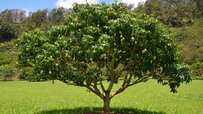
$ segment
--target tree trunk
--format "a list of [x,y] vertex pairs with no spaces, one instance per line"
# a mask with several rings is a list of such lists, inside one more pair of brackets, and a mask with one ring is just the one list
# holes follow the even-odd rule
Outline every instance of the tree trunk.
[[110,95],[107,95],[104,100],[103,114],[110,114]]

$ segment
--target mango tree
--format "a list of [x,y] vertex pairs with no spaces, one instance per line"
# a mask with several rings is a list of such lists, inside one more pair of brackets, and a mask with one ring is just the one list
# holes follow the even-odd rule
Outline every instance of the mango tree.
[[[102,99],[104,104],[103,109],[104,114],[110,114],[110,102],[113,97],[127,89],[129,87],[139,83],[147,81],[149,79],[156,79],[159,83],[169,85],[172,92],[175,92],[181,83],[190,81],[190,74],[187,66],[182,64],[178,60],[178,54],[173,40],[173,36],[167,27],[162,24],[156,19],[144,14],[137,14],[130,10],[124,5],[115,3],[108,5],[104,3],[100,4],[85,4],[81,5],[75,4],[70,15],[67,18],[67,24],[51,28],[48,32],[45,32],[37,30],[24,34],[19,40],[20,49],[19,58],[21,65],[30,66],[34,69],[36,76],[55,80],[56,79],[68,84],[72,84],[78,86],[85,87]],[[115,84],[119,84],[121,86],[116,90],[111,90]]]

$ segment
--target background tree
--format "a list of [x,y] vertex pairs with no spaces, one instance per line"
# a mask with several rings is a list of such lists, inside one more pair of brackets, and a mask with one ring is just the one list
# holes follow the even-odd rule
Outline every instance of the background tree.
[[5,24],[1,24],[0,27],[0,42],[7,41],[8,41],[14,38],[17,38],[17,29],[12,26]]
[[56,8],[52,9],[49,13],[49,20],[51,21],[52,25],[58,25],[66,23],[65,22],[65,16],[67,12],[67,10],[63,8]]
[[154,15],[156,17],[165,24],[174,27],[181,27],[185,25],[183,24],[192,24],[192,17],[200,15],[197,13],[199,13],[196,2],[193,0],[147,0],[144,5],[140,4],[136,10],[136,11]]
[[[13,21],[12,17],[14,16],[12,12],[16,9],[6,9],[0,12],[0,48],[1,46],[0,53],[0,80],[5,80],[20,79],[32,81],[36,81],[41,79],[42,78],[34,77],[32,75],[32,71],[33,69],[29,67],[21,67],[21,68],[17,70],[16,68],[16,64],[17,60],[16,61],[18,51],[17,50],[15,44],[16,39],[23,33],[26,32],[30,31],[34,29],[39,28],[43,30],[46,30],[52,26],[62,24],[65,22],[65,17],[68,13],[66,12],[69,11],[62,8],[57,8],[59,9],[52,9],[49,11],[45,9],[46,10],[41,10],[34,12],[27,12],[25,13],[29,15],[26,15],[25,19],[22,23],[18,24]],[[39,25],[35,26],[37,22]],[[40,22],[43,21],[42,23]]]
[[[192,66],[196,66],[196,64],[202,63],[202,59],[203,53],[202,49],[203,45],[203,39],[202,35],[200,35],[203,31],[202,27],[203,23],[202,12],[203,7],[201,7],[203,2],[202,0],[147,0],[145,4],[141,4],[134,10],[137,12],[143,12],[152,15],[157,18],[162,22],[167,25],[172,26],[173,28],[174,33],[176,33],[176,42],[178,49],[180,53],[182,62],[184,62],[190,65],[191,65],[192,70],[196,70],[196,68]],[[196,73],[194,77],[192,78],[197,79],[201,79],[202,75],[201,73],[203,69],[202,70],[200,66],[198,72],[201,72],[200,73]]]
[[185,63],[189,64],[192,67],[190,67],[193,72],[193,79],[203,79],[203,67],[200,66],[203,64],[203,36],[201,35],[203,31],[202,26],[203,28],[203,19],[201,18],[195,20],[193,25],[189,27],[188,26],[179,28],[175,28],[174,31],[175,33],[176,31],[176,36],[177,48],[179,51],[181,56],[181,60]]
[[0,17],[1,23],[0,24],[7,23],[13,23],[12,16],[12,12],[13,10],[6,9],[6,10],[0,12]]
[[0,42],[8,41],[14,38],[17,38],[18,36],[18,29],[16,25],[14,23],[12,19],[12,11],[14,10],[5,10],[1,12],[0,13]]
[[46,9],[42,10],[39,10],[35,12],[33,12],[31,16],[31,20],[33,23],[35,28],[39,28],[44,24],[45,24],[48,18],[48,10]]
[[[104,114],[109,114],[110,110],[110,100],[116,95],[122,92],[127,88],[141,82],[145,82],[149,79],[155,79],[162,84],[167,84],[171,87],[171,92],[175,92],[182,82],[190,82],[190,77],[188,67],[179,63],[174,42],[172,41],[170,31],[156,19],[144,14],[136,14],[123,5],[118,5],[115,3],[110,5],[102,4],[91,5],[87,4],[74,6],[72,14],[68,16],[68,25],[53,27],[48,33],[48,35],[41,31],[34,31],[22,36],[19,40],[21,48],[20,49],[19,59],[21,64],[33,67],[37,76],[46,77],[50,79],[56,79],[62,81],[67,84],[72,84],[79,86],[86,87],[102,99],[104,103]],[[119,84],[121,86],[117,90],[112,88],[115,84]]]
[[176,33],[177,41],[177,46],[180,51],[179,51],[182,56],[182,61],[186,63],[191,65],[191,64],[199,62],[203,62],[203,57],[202,59],[203,53],[203,36],[201,35],[203,31],[202,29],[203,25],[203,20],[196,20],[194,24],[190,27],[186,27],[175,29]]
[[197,8],[199,12],[199,16],[201,16],[202,18],[203,14],[203,1],[201,0],[194,0],[197,6]]
[[0,45],[0,80],[8,80],[17,79],[19,75],[19,74],[18,67],[17,69],[16,63],[18,60],[18,55],[17,51],[18,51],[15,46],[16,42],[15,44],[14,40],[10,40],[12,41],[3,42],[5,43],[1,42]]

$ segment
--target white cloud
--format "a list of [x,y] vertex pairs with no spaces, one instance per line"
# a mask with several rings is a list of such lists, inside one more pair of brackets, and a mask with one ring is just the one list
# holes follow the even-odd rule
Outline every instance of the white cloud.
[[147,0],[119,0],[119,2],[125,3],[129,5],[132,4],[135,6],[133,7],[137,7],[138,5],[138,3],[142,3],[146,1]]
[[56,5],[58,7],[71,8],[72,8],[73,3],[83,4],[87,2],[86,1],[89,3],[95,4],[100,2],[98,1],[100,0],[57,0]]

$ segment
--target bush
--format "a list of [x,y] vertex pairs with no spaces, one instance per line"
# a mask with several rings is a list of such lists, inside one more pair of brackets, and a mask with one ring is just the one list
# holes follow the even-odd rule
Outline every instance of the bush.
[[10,64],[12,60],[11,58],[7,58],[3,56],[0,56],[0,67],[1,65]]
[[34,75],[34,69],[31,67],[23,67],[25,68],[21,68],[21,71],[19,77],[20,80],[25,80],[33,82],[39,81],[43,81],[47,80],[47,78],[43,78],[38,76],[39,75]]
[[13,27],[9,25],[3,24],[4,25],[0,25],[0,42],[8,41],[12,39],[17,37],[17,31],[16,33],[17,30]]
[[193,79],[202,79],[203,81],[203,62],[198,62],[191,65],[192,75],[193,73]]
[[19,79],[23,80],[27,80],[32,81],[33,79],[33,69],[29,67],[24,67],[26,68],[22,68],[21,71],[19,78]]
[[19,74],[17,68],[16,70],[15,66],[7,64],[5,65],[0,66],[0,79],[5,80],[12,80],[17,79],[18,75]]

